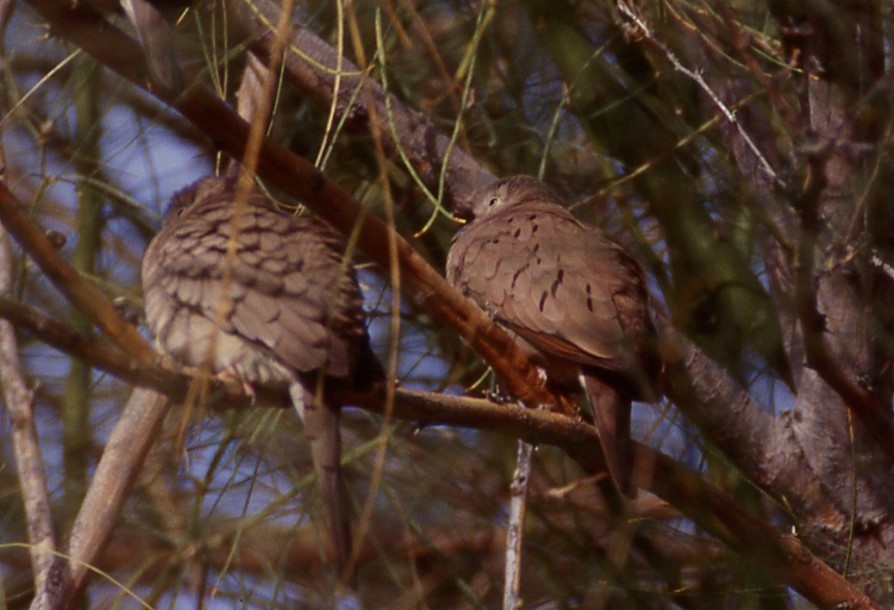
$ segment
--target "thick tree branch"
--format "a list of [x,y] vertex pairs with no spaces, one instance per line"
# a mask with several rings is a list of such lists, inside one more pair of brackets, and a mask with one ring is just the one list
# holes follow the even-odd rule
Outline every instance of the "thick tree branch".
[[890,410],[875,400],[869,391],[851,380],[832,353],[825,336],[825,319],[819,310],[814,281],[814,252],[819,231],[819,207],[827,182],[825,174],[827,160],[831,150],[818,150],[809,154],[806,180],[797,203],[801,221],[801,232],[795,267],[796,277],[795,289],[798,312],[804,337],[805,352],[808,365],[815,369],[822,379],[834,389],[853,413],[863,424],[866,430],[885,452],[889,460],[894,461],[894,425]]
[[[154,82],[144,69],[140,45],[84,5],[73,6],[61,0],[29,0],[30,4],[48,21],[54,33],[75,43],[97,60],[138,86],[148,86],[157,97],[171,104],[222,150],[237,158],[242,158],[248,135],[249,125],[208,89],[197,83],[177,98],[160,83]],[[512,394],[530,405],[559,405],[558,398],[544,387],[535,368],[508,335],[446,282],[400,235],[394,235],[401,274],[401,286],[416,305],[426,308],[437,320],[456,329],[493,368]],[[383,221],[364,210],[349,193],[327,178],[310,163],[270,140],[263,140],[257,172],[260,176],[302,202],[344,234],[349,234],[360,224],[358,247],[385,270],[389,268],[388,244],[392,231]]]
[[[853,608],[876,608],[869,599],[812,554],[796,537],[780,533],[775,527],[738,506],[734,501],[704,482],[700,476],[650,448],[637,443],[635,463],[654,465],[649,488],[695,521],[700,526],[741,554],[773,578],[791,586],[821,608],[836,608],[843,602]],[[553,413],[510,405],[496,405],[490,401],[398,389],[392,416],[427,424],[451,425],[496,431],[509,436],[561,447],[589,472],[604,472],[604,464],[595,431],[590,425]],[[30,330],[53,329],[39,336],[62,350],[71,345],[79,346],[77,355],[86,357],[93,365],[115,374],[122,372],[132,376],[133,364],[123,352],[114,356],[115,347],[104,348],[99,340],[86,337],[75,338],[76,333],[13,302],[0,300],[0,315],[27,324]],[[157,364],[147,366],[146,383],[177,398],[184,396],[190,382],[187,370],[177,372]],[[220,409],[248,406],[252,400],[237,383],[227,395],[215,399],[209,406]],[[363,397],[342,395],[341,400],[357,398],[356,402],[365,409],[381,413],[383,402],[381,394]],[[271,397],[279,407],[289,405],[285,389],[258,388],[257,399]],[[99,540],[108,533],[81,532],[81,537]],[[134,473],[118,464],[117,477],[132,477]],[[97,491],[97,497],[105,497],[112,491]],[[119,458],[126,464],[132,463],[126,454]],[[113,515],[104,513],[107,522]],[[145,421],[138,429],[145,430]]]
[[724,450],[726,456],[755,483],[783,505],[792,507],[797,519],[809,512],[835,515],[838,511],[821,482],[811,476],[806,476],[811,470],[803,455],[790,449],[788,431],[783,421],[762,410],[753,398],[731,377],[725,374],[719,366],[665,320],[658,320],[662,359],[665,364],[664,390],[684,415],[697,426],[705,438]]
[[[826,607],[848,602],[854,607],[872,607],[871,602],[809,554],[795,538],[780,535],[773,527],[746,513],[705,485],[696,474],[683,472],[670,460],[642,448],[643,459],[655,459],[660,475],[654,483],[670,501],[683,507],[698,523],[735,548],[750,552],[778,575],[790,578],[792,585],[817,604]],[[398,236],[398,249],[404,285],[413,300],[431,311],[441,322],[457,328],[509,383],[510,390],[530,403],[550,403],[553,398],[541,390],[534,370],[509,339],[479,311],[468,304]],[[269,141],[263,147],[259,171],[265,179],[308,204],[318,214],[346,233],[361,224],[360,246],[374,260],[387,267],[388,228],[381,221],[363,212],[351,197],[302,160]],[[477,427],[493,426],[516,436],[531,436],[545,442],[555,442],[593,470],[600,459],[592,429],[562,417],[537,411],[494,407],[486,403],[479,405],[469,400],[425,397],[412,405],[414,419],[466,425],[462,421],[475,421]],[[133,41],[110,26],[89,10],[60,0],[29,0],[59,34],[74,42],[109,67],[138,85],[147,82],[139,50]],[[233,112],[205,89],[197,85],[177,100],[157,82],[150,85],[160,98],[170,102],[221,148],[237,158],[242,156],[248,127]],[[458,402],[456,411],[446,407],[454,400]],[[551,433],[564,440],[549,441]],[[436,410],[428,410],[431,401],[438,405]]]

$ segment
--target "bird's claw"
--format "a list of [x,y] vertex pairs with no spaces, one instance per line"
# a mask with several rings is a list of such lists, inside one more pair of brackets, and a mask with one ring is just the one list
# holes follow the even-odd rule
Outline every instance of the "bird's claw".
[[225,369],[215,374],[214,378],[220,382],[227,385],[236,384],[240,385],[243,394],[249,398],[252,405],[255,405],[256,401],[257,395],[252,385],[247,380],[232,369]]
[[482,393],[485,399],[498,404],[506,404],[514,401],[514,399],[503,391],[499,389],[494,389],[490,390],[487,390]]

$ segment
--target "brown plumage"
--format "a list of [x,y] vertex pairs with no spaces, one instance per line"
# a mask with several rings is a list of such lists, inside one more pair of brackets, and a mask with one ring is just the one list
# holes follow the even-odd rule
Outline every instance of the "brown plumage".
[[456,211],[473,219],[455,235],[447,260],[447,279],[517,337],[520,345],[545,372],[549,383],[564,391],[585,389],[610,475],[621,491],[629,492],[631,453],[629,433],[631,400],[642,398],[650,370],[646,342],[653,331],[648,312],[648,297],[642,270],[623,248],[599,229],[582,224],[569,213],[558,195],[542,182],[530,176],[516,176],[497,181],[473,200],[469,208]]
[[315,391],[321,374],[325,385],[332,382],[363,390],[384,375],[371,350],[362,307],[362,299],[353,267],[346,260],[339,236],[322,221],[280,213],[264,195],[253,190],[238,221],[235,256],[228,260],[227,251],[233,228],[235,182],[215,177],[200,180],[175,195],[164,217],[160,233],[151,241],[143,260],[142,274],[147,320],[160,348],[185,365],[210,367],[212,372],[236,377],[245,382],[288,386],[294,405],[303,419],[326,513],[332,551],[340,569],[346,565],[352,544],[340,473],[339,406],[315,400]]

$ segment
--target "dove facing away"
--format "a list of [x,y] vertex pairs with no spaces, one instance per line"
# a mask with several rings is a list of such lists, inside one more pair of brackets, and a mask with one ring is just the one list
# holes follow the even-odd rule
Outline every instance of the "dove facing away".
[[[347,565],[351,549],[351,536],[340,468],[339,406],[326,401],[326,388],[335,383],[361,392],[370,389],[384,374],[371,349],[356,275],[352,265],[346,260],[340,237],[321,220],[285,214],[275,208],[267,196],[252,190],[234,227],[235,180],[213,177],[201,179],[175,195],[163,219],[162,228],[150,244],[143,259],[142,276],[147,321],[160,349],[184,365],[209,368],[212,373],[233,377],[245,383],[287,386],[294,406],[303,420],[326,516],[331,552],[340,571]],[[233,256],[227,255],[231,238],[236,241]],[[322,380],[322,394],[316,392]]]
[[517,343],[546,374],[547,382],[563,393],[585,391],[605,457],[608,473],[621,492],[630,493],[631,464],[630,411],[632,400],[644,398],[651,368],[647,345],[653,330],[648,311],[648,295],[642,270],[630,255],[600,229],[580,223],[564,206],[562,200],[549,186],[532,177],[521,175],[498,180],[463,207],[454,211],[471,220],[455,234],[447,259],[446,279],[515,336]]

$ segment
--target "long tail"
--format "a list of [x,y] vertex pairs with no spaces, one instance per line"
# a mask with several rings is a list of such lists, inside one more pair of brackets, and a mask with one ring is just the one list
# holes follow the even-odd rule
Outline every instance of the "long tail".
[[632,445],[630,437],[630,422],[631,400],[616,388],[606,383],[590,372],[585,370],[581,374],[581,383],[592,411],[594,423],[605,458],[608,473],[619,491],[628,496],[635,496],[635,490],[631,489],[632,454]]
[[300,383],[296,382],[290,386],[290,394],[294,405],[299,415],[304,421],[305,433],[310,445],[311,455],[320,492],[324,506],[324,516],[327,526],[332,556],[343,580],[350,580],[350,575],[343,574],[349,562],[352,545],[350,525],[340,466],[341,454],[341,439],[339,423],[339,409],[316,403],[312,393],[308,392]]

